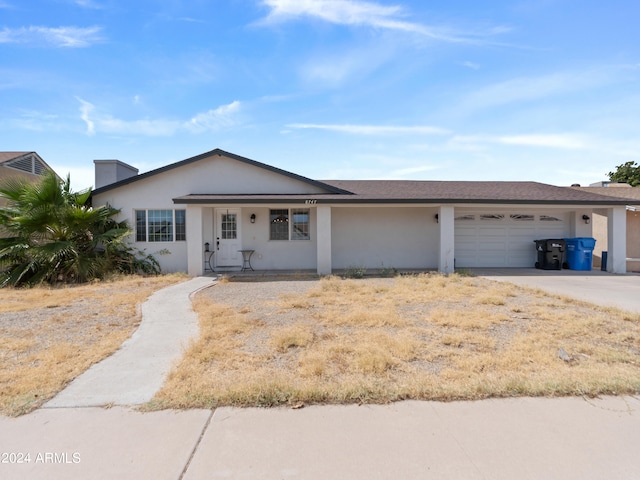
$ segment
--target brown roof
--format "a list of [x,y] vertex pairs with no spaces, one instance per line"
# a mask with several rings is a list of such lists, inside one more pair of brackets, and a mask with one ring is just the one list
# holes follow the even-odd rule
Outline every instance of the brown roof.
[[266,195],[235,195],[193,194],[173,199],[175,203],[284,203],[308,200],[318,203],[425,203],[429,204],[454,203],[481,203],[548,204],[603,205],[624,205],[629,202],[624,199],[601,195],[584,190],[532,182],[412,181],[386,180],[329,180],[320,182],[348,192],[340,194]]
[[30,153],[36,153],[34,152],[0,152],[0,163],[3,163],[12,160],[21,156],[26,155]]
[[640,205],[640,187],[629,187],[625,188],[615,187],[581,187],[583,190],[601,195],[627,199],[627,203],[633,205]]

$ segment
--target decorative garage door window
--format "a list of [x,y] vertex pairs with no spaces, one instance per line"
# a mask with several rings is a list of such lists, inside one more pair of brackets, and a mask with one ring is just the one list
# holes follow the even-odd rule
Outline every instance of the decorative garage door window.
[[480,220],[485,220],[500,221],[504,219],[506,215],[502,214],[481,214],[480,216]]
[[475,215],[462,215],[454,218],[457,221],[471,221],[475,220]]
[[528,214],[512,214],[511,213],[510,218],[515,221],[534,221],[535,219],[534,215]]
[[560,222],[563,220],[554,216],[544,215],[540,215],[540,221],[556,222]]

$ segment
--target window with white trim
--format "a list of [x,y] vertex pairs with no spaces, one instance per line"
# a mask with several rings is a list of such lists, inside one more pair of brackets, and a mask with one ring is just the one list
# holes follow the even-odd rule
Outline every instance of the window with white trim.
[[135,237],[137,242],[163,242],[186,241],[186,210],[180,210],[166,209],[160,210],[148,209],[142,210],[135,210],[136,228]]
[[310,240],[310,209],[271,209],[270,212],[269,240]]

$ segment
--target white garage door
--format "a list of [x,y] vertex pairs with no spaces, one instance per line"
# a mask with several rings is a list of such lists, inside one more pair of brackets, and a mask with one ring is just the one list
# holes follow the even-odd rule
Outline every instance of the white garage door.
[[456,214],[455,223],[455,267],[534,267],[537,255],[533,241],[539,239],[564,238],[569,236],[569,223],[564,213],[499,213],[485,212]]

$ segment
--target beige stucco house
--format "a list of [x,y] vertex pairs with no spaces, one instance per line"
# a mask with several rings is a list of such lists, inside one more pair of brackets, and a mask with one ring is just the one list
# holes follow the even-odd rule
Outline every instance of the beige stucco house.
[[257,270],[313,270],[320,274],[356,267],[371,269],[434,269],[449,273],[455,268],[484,267],[533,267],[536,260],[535,239],[592,236],[592,218],[595,211],[604,212],[613,233],[609,238],[609,271],[624,274],[626,266],[626,200],[585,191],[533,182],[489,182],[314,180],[243,157],[217,149],[143,174],[137,174],[137,169],[116,160],[96,160],[96,187],[92,199],[94,205],[110,204],[121,210],[121,219],[128,219],[135,230],[131,240],[136,247],[157,256],[164,271],[185,271],[192,275],[200,275],[210,267],[220,271],[246,267],[241,250],[251,251],[251,267]]
[[[606,182],[599,182],[588,187],[581,187],[586,191],[619,198],[627,199],[626,214],[626,267],[628,271],[640,272],[640,187],[632,187],[626,183]],[[602,252],[608,252],[608,232],[606,211],[595,210],[593,221],[593,236],[596,240],[597,247],[594,253],[594,267],[601,268]]]
[[[24,178],[31,181],[38,181],[46,172],[54,170],[35,152],[0,152],[0,182],[6,179],[13,178]],[[0,202],[5,202],[1,198]]]
[[37,180],[48,171],[54,171],[36,152],[0,152],[0,179],[15,177],[20,177],[32,180]]

